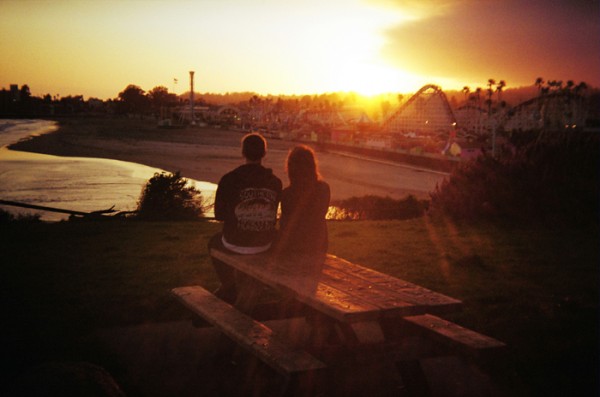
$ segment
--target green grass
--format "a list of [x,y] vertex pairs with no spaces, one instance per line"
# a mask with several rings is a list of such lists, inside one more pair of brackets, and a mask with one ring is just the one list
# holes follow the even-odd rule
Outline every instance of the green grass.
[[491,225],[459,226],[447,221],[434,221],[422,218],[410,221],[330,223],[331,252],[352,261],[357,262],[463,300],[466,306],[463,311],[446,317],[455,322],[506,342],[509,346],[504,360],[489,364],[501,379],[515,388],[510,394],[533,395],[579,395],[579,391],[596,391],[598,386],[598,336],[599,256],[597,232],[574,230],[508,229]]
[[[598,231],[521,229],[483,225],[467,226],[426,218],[405,221],[330,222],[330,252],[341,257],[413,282],[464,301],[465,309],[446,318],[508,343],[508,349],[503,357],[486,365],[486,369],[514,395],[590,395],[598,389]],[[169,290],[178,286],[200,284],[210,289],[218,285],[206,251],[207,239],[221,227],[211,222],[157,223],[109,221],[48,224],[3,224],[0,233],[1,264],[0,285],[3,319],[3,368],[12,367],[13,371],[41,360],[51,358],[76,358],[84,353],[73,349],[73,341],[96,330],[109,327],[187,319],[191,316],[170,297]]]

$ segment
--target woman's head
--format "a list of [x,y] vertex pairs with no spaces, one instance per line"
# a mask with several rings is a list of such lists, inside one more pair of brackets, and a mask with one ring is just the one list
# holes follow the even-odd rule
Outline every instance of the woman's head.
[[287,159],[286,169],[291,185],[313,182],[319,179],[319,175],[315,155],[313,150],[307,146],[303,145],[299,145],[290,150]]

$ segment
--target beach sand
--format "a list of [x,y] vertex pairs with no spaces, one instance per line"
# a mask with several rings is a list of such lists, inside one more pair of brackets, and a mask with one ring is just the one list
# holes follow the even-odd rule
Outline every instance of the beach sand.
[[[96,121],[79,120],[66,123],[54,132],[12,145],[10,149],[63,156],[108,158],[142,164],[171,172],[180,171],[182,176],[196,180],[217,183],[224,174],[243,163],[240,148],[240,142],[243,132],[211,128],[162,129],[146,123],[144,129],[134,131],[118,121],[111,133],[101,132],[102,128],[93,128]],[[409,165],[361,158],[345,153],[320,151],[316,149],[321,175],[331,185],[332,201],[357,196],[371,195],[386,196],[398,199],[412,194],[420,198],[428,198],[431,191],[446,177],[444,173],[415,168]],[[284,167],[288,149],[299,143],[276,139],[268,139],[268,153],[264,161],[265,166],[273,169],[274,173],[283,180],[284,186],[288,183]]]

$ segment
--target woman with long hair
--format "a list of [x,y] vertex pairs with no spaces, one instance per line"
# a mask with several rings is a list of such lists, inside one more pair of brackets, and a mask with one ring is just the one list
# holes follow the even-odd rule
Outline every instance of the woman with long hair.
[[330,189],[328,184],[322,180],[319,174],[316,158],[313,150],[305,145],[299,145],[290,150],[287,158],[286,169],[290,185],[283,190],[281,204],[280,234],[278,250],[281,254],[309,256],[322,256],[327,253],[328,243],[328,235],[325,217],[328,210],[330,199]]

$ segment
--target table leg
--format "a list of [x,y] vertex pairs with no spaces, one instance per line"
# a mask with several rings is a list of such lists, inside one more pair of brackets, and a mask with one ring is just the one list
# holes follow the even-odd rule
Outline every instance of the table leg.
[[372,321],[367,322],[360,322],[348,324],[348,326],[343,328],[347,330],[345,333],[347,337],[352,339],[355,343],[362,344],[369,344],[380,343],[384,342],[384,336],[383,331],[379,323]]
[[262,290],[262,285],[249,277],[239,274],[238,275],[236,284],[237,286],[237,297],[233,305],[238,310],[246,314],[251,314],[252,311],[256,306]]
[[336,331],[336,323],[327,317],[316,312],[308,314],[306,320],[310,329],[308,339],[309,350],[318,351],[330,345],[339,343],[339,336]]
[[426,377],[419,360],[412,360],[408,361],[400,361],[395,364],[398,369],[408,397],[427,397],[431,395],[428,383]]

